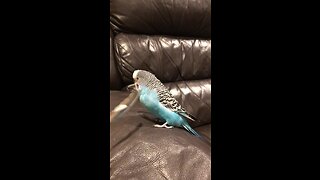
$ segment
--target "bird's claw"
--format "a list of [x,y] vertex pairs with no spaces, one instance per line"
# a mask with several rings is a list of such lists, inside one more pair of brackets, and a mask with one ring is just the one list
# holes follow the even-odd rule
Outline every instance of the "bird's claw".
[[170,129],[174,127],[172,126],[165,126],[165,128],[166,128]]
[[167,126],[167,123],[165,123],[162,125],[155,124],[154,127],[162,128],[166,128],[170,129],[174,127],[172,126]]
[[160,125],[156,124],[152,126],[156,127],[160,127],[159,128],[163,127],[163,125]]

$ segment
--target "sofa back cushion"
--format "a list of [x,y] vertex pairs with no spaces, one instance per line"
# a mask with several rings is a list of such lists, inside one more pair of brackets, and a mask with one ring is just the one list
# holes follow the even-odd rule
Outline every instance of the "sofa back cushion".
[[211,0],[139,0],[110,0],[110,19],[111,27],[117,32],[123,32],[133,34],[164,35],[167,35],[189,37],[211,38]]
[[119,66],[119,71],[123,79],[124,84],[127,85],[133,83],[132,74],[134,70],[141,69],[149,71],[155,74],[157,78],[164,82],[173,82],[185,80],[193,80],[206,79],[211,77],[211,40],[207,40],[191,38],[185,38],[161,36],[140,35],[119,33],[115,38],[115,58]]

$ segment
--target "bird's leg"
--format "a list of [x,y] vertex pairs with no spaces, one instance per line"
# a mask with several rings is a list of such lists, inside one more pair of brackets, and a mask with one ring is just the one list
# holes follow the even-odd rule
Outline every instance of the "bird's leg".
[[155,124],[154,127],[160,127],[161,128],[166,126],[167,122],[166,122],[162,125]]
[[169,128],[169,129],[174,127],[172,126],[167,126],[167,122],[166,122],[162,125],[157,125],[159,124],[154,125],[154,127],[158,127],[163,128],[164,127],[165,128]]

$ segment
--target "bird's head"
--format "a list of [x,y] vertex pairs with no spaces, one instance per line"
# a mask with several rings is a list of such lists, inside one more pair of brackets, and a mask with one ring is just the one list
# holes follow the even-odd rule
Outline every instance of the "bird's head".
[[132,75],[134,82],[135,86],[138,91],[140,90],[142,82],[143,82],[143,78],[141,76],[141,70],[135,70],[133,73],[133,77]]
[[148,87],[149,84],[151,79],[154,78],[155,78],[153,74],[147,71],[143,70],[135,70],[133,73],[132,78],[133,76],[134,83],[137,90],[140,91],[142,87]]

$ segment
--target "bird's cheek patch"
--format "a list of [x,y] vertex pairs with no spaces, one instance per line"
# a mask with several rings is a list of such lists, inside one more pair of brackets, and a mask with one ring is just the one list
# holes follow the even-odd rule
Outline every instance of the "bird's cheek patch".
[[139,91],[139,84],[135,83],[137,91],[138,89]]

